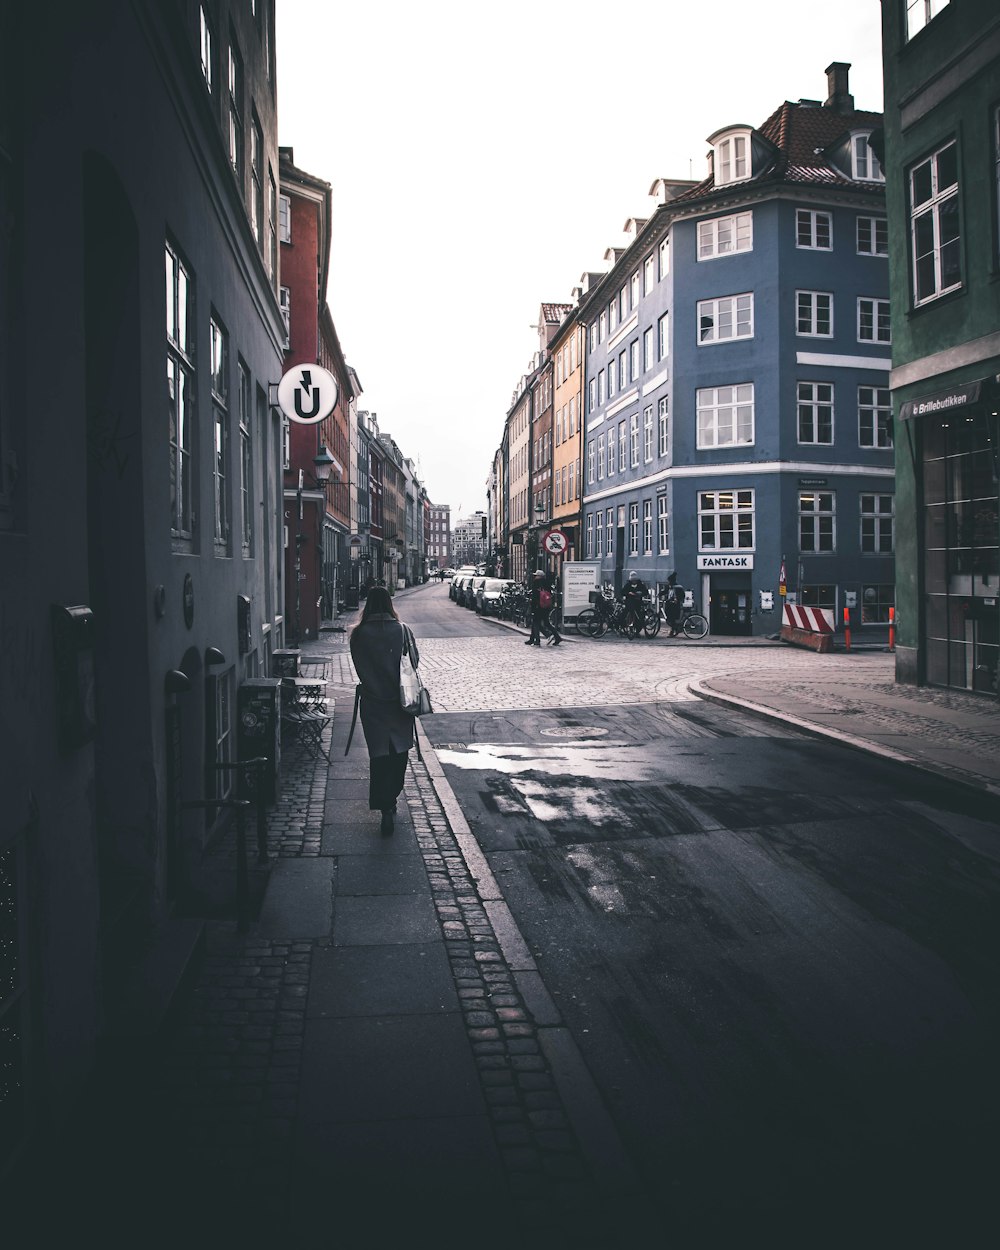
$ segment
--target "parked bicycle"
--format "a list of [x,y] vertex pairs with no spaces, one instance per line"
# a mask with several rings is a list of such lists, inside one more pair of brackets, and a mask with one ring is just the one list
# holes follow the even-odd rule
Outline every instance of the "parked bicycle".
[[[705,616],[696,612],[693,606],[683,608],[677,627],[679,636],[692,640],[700,640],[709,633],[709,625]],[[656,610],[650,607],[647,612],[643,630],[647,637],[656,637],[664,624],[670,625],[666,612],[666,596],[661,594]]]

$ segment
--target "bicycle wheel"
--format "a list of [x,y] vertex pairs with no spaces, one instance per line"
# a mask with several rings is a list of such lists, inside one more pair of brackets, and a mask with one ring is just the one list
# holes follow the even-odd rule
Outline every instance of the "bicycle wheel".
[[581,610],[577,615],[573,623],[576,632],[581,636],[586,637],[591,636],[591,628],[596,612],[594,608],[590,607]]
[[657,636],[660,631],[661,623],[659,613],[654,609],[651,608],[646,610],[643,628],[646,637],[653,638]]
[[702,639],[707,635],[709,628],[707,619],[703,615],[697,614],[691,614],[683,621],[683,631],[686,638],[697,640]]

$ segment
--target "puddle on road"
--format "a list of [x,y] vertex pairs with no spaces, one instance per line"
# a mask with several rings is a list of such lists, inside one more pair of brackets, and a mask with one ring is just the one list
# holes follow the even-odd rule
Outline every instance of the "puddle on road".
[[646,781],[659,779],[662,774],[662,765],[649,755],[644,756],[637,753],[647,749],[623,742],[593,742],[579,741],[546,746],[488,743],[473,743],[457,750],[454,745],[436,747],[437,756],[443,765],[474,771],[493,771],[513,775],[531,772],[542,772],[594,778],[599,777],[617,781]]

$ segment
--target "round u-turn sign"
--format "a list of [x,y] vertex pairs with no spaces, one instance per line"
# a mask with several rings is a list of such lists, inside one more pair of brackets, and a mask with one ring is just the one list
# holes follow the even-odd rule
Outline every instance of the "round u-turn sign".
[[280,409],[289,420],[304,424],[318,424],[333,412],[338,396],[337,382],[331,373],[323,367],[312,364],[304,364],[291,367],[283,376],[278,386],[277,396]]

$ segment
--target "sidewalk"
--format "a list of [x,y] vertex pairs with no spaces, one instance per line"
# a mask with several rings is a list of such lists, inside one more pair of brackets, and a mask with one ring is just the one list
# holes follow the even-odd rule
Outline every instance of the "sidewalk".
[[[658,1242],[619,1136],[425,736],[422,761],[414,751],[394,835],[382,836],[367,803],[367,755],[360,727],[345,758],[354,689],[346,633],[335,629],[302,649],[329,666],[336,711],[324,741],[333,765],[289,752],[283,763],[282,795],[269,817],[270,872],[257,919],[243,935],[228,916],[208,922],[204,959],[194,985],[159,1034],[121,1054],[92,1136],[73,1157],[80,1173],[63,1206],[71,1227],[99,1229],[103,1246],[134,1244],[137,1229],[158,1225],[142,1244],[316,1250],[333,1244],[395,1250],[401,1239],[440,1246],[613,1249]],[[815,675],[771,687],[758,677],[709,677],[689,684],[693,694],[1000,794],[1000,718],[995,701],[954,692],[895,686],[891,654],[883,665],[869,656],[817,656]]]

